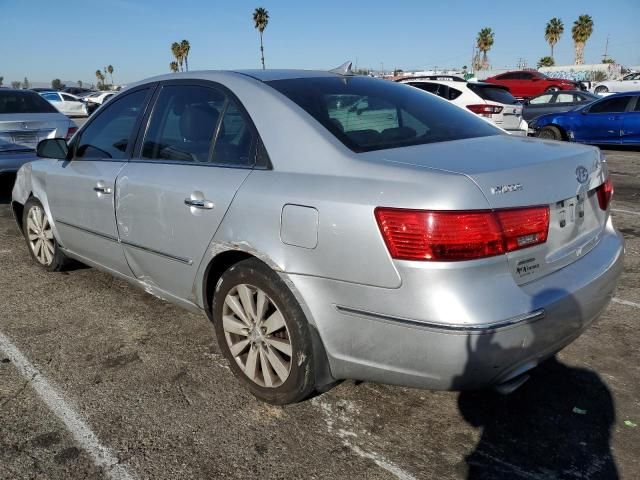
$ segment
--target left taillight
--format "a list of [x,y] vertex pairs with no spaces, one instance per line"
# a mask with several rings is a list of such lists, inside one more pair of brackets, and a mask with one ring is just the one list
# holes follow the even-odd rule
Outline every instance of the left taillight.
[[75,133],[78,129],[78,127],[70,126],[72,127],[69,127],[66,137],[66,140],[70,140],[71,138]]
[[477,259],[498,255],[544,243],[547,239],[549,224],[549,206],[536,206],[525,208],[471,211],[437,211],[415,210],[380,207],[375,209],[375,216],[386,245],[392,258],[402,260],[427,261],[457,261]]
[[596,190],[599,205],[602,210],[606,210],[609,206],[614,190],[612,182],[610,177],[608,177],[603,184],[600,185]]

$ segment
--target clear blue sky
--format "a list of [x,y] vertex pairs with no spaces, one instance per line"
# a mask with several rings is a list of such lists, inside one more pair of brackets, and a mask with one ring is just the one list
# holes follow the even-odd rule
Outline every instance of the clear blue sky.
[[0,0],[0,73],[6,83],[27,77],[32,81],[49,81],[53,79],[95,81],[94,71],[110,63],[115,67],[115,83],[126,83],[167,71],[171,60],[170,43],[185,38],[191,42],[190,69],[258,68],[259,64],[258,34],[253,27],[251,16],[254,7],[267,7],[271,18],[264,37],[267,68],[333,68],[349,58],[364,67],[391,69],[395,67],[409,69],[469,65],[476,34],[482,27],[492,27],[495,33],[495,44],[489,55],[493,67],[513,66],[521,56],[531,65],[550,51],[543,34],[546,21],[553,16],[561,17],[565,25],[565,33],[556,47],[556,64],[572,63],[573,53],[570,29],[578,15],[585,13],[593,17],[595,28],[585,50],[585,63],[600,62],[607,38],[610,34],[609,54],[619,62],[628,65],[640,65],[640,0],[481,1],[453,0],[326,0],[319,2],[272,0],[259,1],[233,0],[67,0],[60,2],[48,0]]

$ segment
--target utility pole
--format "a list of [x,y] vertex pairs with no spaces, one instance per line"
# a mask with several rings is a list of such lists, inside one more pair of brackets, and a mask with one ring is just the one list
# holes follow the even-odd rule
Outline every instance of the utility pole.
[[603,63],[606,63],[606,61],[608,58],[608,47],[609,39],[610,35],[608,33],[606,41],[605,52],[603,56]]

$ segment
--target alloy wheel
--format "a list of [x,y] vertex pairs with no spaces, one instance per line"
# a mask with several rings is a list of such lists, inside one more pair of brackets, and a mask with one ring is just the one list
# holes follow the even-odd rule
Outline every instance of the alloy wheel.
[[39,206],[35,205],[28,211],[26,230],[28,241],[33,254],[39,263],[45,266],[51,265],[55,254],[55,242],[51,226],[43,209]]
[[255,383],[263,387],[274,388],[281,386],[290,375],[292,363],[292,349],[291,338],[283,315],[271,298],[262,290],[254,286],[240,283],[230,290],[224,301],[222,326],[227,344],[233,357],[246,376]]

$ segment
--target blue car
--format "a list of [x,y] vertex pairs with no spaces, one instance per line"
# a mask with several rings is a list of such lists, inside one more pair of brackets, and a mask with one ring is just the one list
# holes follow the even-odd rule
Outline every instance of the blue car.
[[536,118],[529,123],[529,135],[546,139],[563,140],[591,144],[608,144],[640,146],[640,91],[635,91],[616,94],[608,96],[572,111],[543,115]]

